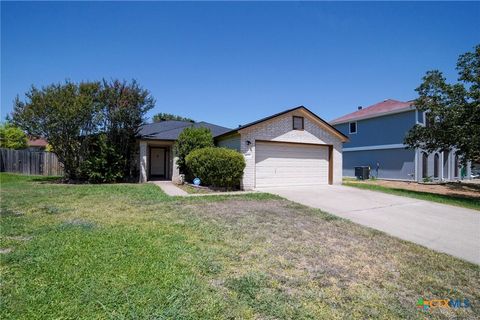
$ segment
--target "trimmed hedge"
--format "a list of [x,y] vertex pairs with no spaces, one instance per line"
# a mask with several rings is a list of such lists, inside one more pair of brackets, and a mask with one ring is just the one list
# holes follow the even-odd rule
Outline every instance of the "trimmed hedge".
[[186,164],[189,170],[195,177],[199,177],[201,180],[203,185],[218,187],[225,187],[229,189],[239,186],[243,173],[246,164],[243,155],[236,151],[231,149],[210,147],[195,150],[188,154],[186,158]]

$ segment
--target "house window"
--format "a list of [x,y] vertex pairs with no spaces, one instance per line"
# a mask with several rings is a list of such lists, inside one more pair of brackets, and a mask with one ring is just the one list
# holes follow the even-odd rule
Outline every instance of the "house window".
[[420,124],[424,125],[425,124],[424,121],[425,112],[419,111],[417,109],[417,123]]
[[352,134],[356,134],[357,132],[357,122],[350,122],[349,125],[349,133]]
[[304,118],[302,117],[297,116],[293,116],[293,130],[304,130]]
[[437,152],[434,156],[434,178],[438,178],[439,176],[439,155]]

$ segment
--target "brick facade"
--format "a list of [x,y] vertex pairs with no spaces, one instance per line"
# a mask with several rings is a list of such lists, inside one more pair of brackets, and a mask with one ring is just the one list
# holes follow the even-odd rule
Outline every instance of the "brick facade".
[[[246,162],[246,166],[242,182],[242,189],[249,190],[255,188],[255,140],[266,140],[287,142],[306,143],[324,144],[333,145],[333,184],[342,184],[342,139],[328,130],[328,129],[309,113],[300,109],[282,115],[243,129],[239,130],[240,136],[240,152],[244,155]],[[292,116],[299,116],[304,117],[304,130],[293,130],[292,125]],[[247,141],[251,142],[248,146]]]

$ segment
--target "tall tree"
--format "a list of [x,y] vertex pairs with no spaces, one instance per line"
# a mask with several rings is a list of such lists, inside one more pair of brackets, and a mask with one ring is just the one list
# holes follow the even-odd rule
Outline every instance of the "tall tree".
[[429,152],[440,150],[448,150],[454,148],[464,165],[469,161],[480,161],[480,45],[476,45],[473,51],[460,55],[456,68],[459,74],[458,83],[448,84],[442,73],[438,70],[428,71],[423,78],[423,82],[416,90],[419,96],[415,101],[415,105],[419,111],[426,112],[426,125],[415,125],[408,133],[404,142],[410,147],[419,147]]
[[154,107],[155,101],[148,90],[141,88],[135,80],[129,83],[116,80],[109,82],[103,80],[100,96],[100,103],[102,119],[100,131],[106,133],[107,137],[107,144],[111,145],[121,159],[122,172],[124,177],[133,177],[135,170],[136,140],[141,126],[145,121],[145,114]]
[[0,124],[0,148],[19,149],[23,149],[27,147],[27,142],[28,140],[26,134],[18,127],[14,125],[7,121],[6,123]]
[[180,121],[192,122],[192,123],[196,122],[194,120],[190,118],[172,114],[168,113],[157,113],[152,117],[153,122],[158,122],[171,120]]

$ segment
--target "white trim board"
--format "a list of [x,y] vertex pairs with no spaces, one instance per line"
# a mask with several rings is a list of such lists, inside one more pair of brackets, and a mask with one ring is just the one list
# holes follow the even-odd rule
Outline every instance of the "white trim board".
[[404,144],[386,144],[388,145],[383,145],[367,146],[359,147],[343,148],[343,152],[359,151],[376,150],[396,149],[406,148],[407,146]]

